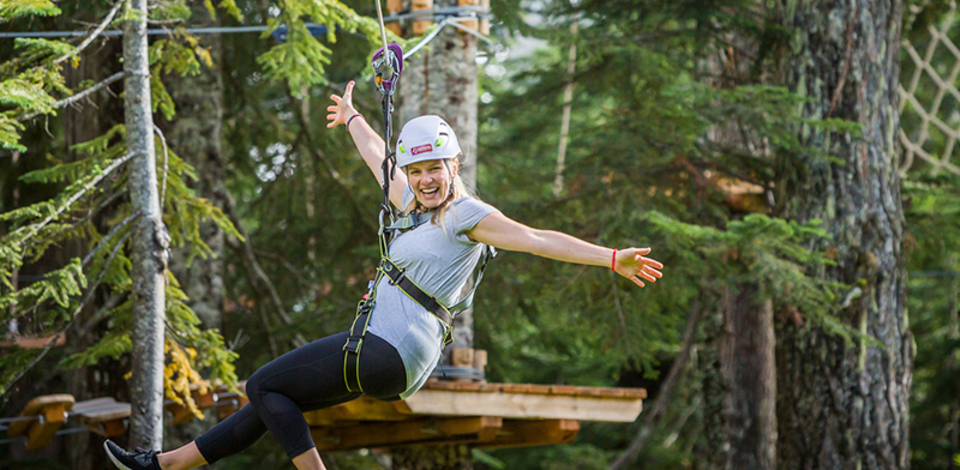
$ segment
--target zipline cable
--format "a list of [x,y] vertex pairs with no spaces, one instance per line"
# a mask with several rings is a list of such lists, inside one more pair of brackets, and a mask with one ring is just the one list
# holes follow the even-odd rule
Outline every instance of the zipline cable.
[[[383,18],[383,23],[400,22],[410,19],[426,20],[431,19],[444,19],[454,17],[461,17],[465,19],[489,19],[491,15],[483,7],[471,6],[462,6],[458,7],[442,7],[429,10],[390,15]],[[0,38],[48,38],[85,36],[91,32],[88,30],[73,30],[69,31],[26,31],[0,32]],[[261,25],[256,26],[204,27],[185,28],[186,33],[201,35],[206,34],[222,34],[262,32],[268,30],[269,26]],[[170,28],[152,28],[147,30],[147,35],[171,35],[174,31]],[[101,36],[118,37],[123,35],[123,30],[107,30],[100,33]],[[316,23],[305,23],[309,27],[317,28],[326,26]]]

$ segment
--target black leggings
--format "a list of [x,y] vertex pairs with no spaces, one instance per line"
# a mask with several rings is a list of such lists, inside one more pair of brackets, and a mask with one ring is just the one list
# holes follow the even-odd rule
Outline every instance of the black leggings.
[[[356,399],[364,393],[347,391],[344,379],[344,346],[348,334],[344,332],[312,342],[287,353],[272,361],[255,372],[246,382],[246,390],[250,403],[196,439],[196,445],[206,461],[210,463],[240,452],[254,443],[268,430],[280,443],[291,459],[315,447],[303,413],[333,406]],[[400,356],[396,349],[381,338],[367,332],[362,349],[359,367],[361,387],[368,396],[389,401],[397,400],[406,387],[406,373]]]

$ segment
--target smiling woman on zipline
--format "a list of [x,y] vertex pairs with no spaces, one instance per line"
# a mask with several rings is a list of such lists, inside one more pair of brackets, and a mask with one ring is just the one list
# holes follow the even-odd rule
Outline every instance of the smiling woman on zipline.
[[[556,231],[534,229],[505,217],[500,211],[468,194],[459,176],[462,154],[455,132],[440,116],[426,115],[410,120],[402,129],[397,142],[396,164],[402,171],[394,173],[384,139],[378,135],[352,105],[353,82],[348,83],[343,96],[331,95],[327,128],[344,124],[363,158],[384,189],[385,200],[381,211],[381,257],[377,277],[360,303],[353,326],[346,332],[320,339],[289,352],[258,369],[245,384],[250,403],[190,443],[170,452],[136,450],[130,453],[108,440],[105,445],[108,455],[119,468],[129,470],[184,470],[211,463],[246,449],[269,431],[280,443],[298,470],[324,469],[303,413],[340,404],[365,395],[389,401],[407,398],[421,388],[440,359],[443,346],[450,342],[453,314],[469,305],[473,293],[457,298],[479,264],[478,284],[490,247],[529,253],[552,259],[585,265],[606,266],[641,287],[660,278],[662,264],[647,257],[651,248],[608,249]],[[402,216],[394,222],[392,204]]]

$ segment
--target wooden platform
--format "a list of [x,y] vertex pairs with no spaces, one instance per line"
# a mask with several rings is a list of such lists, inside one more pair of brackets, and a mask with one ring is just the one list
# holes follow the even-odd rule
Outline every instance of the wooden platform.
[[366,397],[338,406],[305,414],[318,448],[323,451],[439,444],[463,443],[476,447],[504,447],[560,444],[570,442],[579,430],[579,421],[632,422],[638,417],[647,391],[642,389],[506,384],[431,382],[413,396],[403,401],[385,402]]
[[[386,402],[366,397],[327,409],[305,413],[314,440],[321,451],[462,443],[482,448],[548,445],[571,442],[581,427],[579,421],[633,422],[640,414],[646,393],[643,389],[515,384],[498,384],[431,381],[412,397],[402,401]],[[93,432],[109,437],[125,434],[131,404],[117,402],[108,396],[75,403],[72,395],[48,395],[33,399],[25,407],[20,416],[33,418],[10,423],[9,436],[27,435],[29,451],[44,448],[69,418],[78,417],[83,425]],[[214,411],[223,419],[248,403],[246,397],[221,387],[204,394],[195,394],[194,398],[199,409]],[[181,405],[167,404],[175,424],[183,424],[194,416]]]

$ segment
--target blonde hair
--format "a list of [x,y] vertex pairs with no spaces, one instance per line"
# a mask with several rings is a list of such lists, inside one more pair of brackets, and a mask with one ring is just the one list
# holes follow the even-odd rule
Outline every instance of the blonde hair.
[[[447,198],[434,209],[434,213],[431,217],[431,223],[440,225],[444,229],[443,218],[451,202],[463,197],[470,197],[477,198],[469,190],[459,175],[459,170],[457,175],[453,177],[451,191]],[[422,207],[418,199],[414,195],[414,199],[403,210],[404,215],[409,214]],[[462,163],[464,154],[460,153],[456,158],[458,168]],[[452,174],[449,164],[444,158],[445,165]]]

